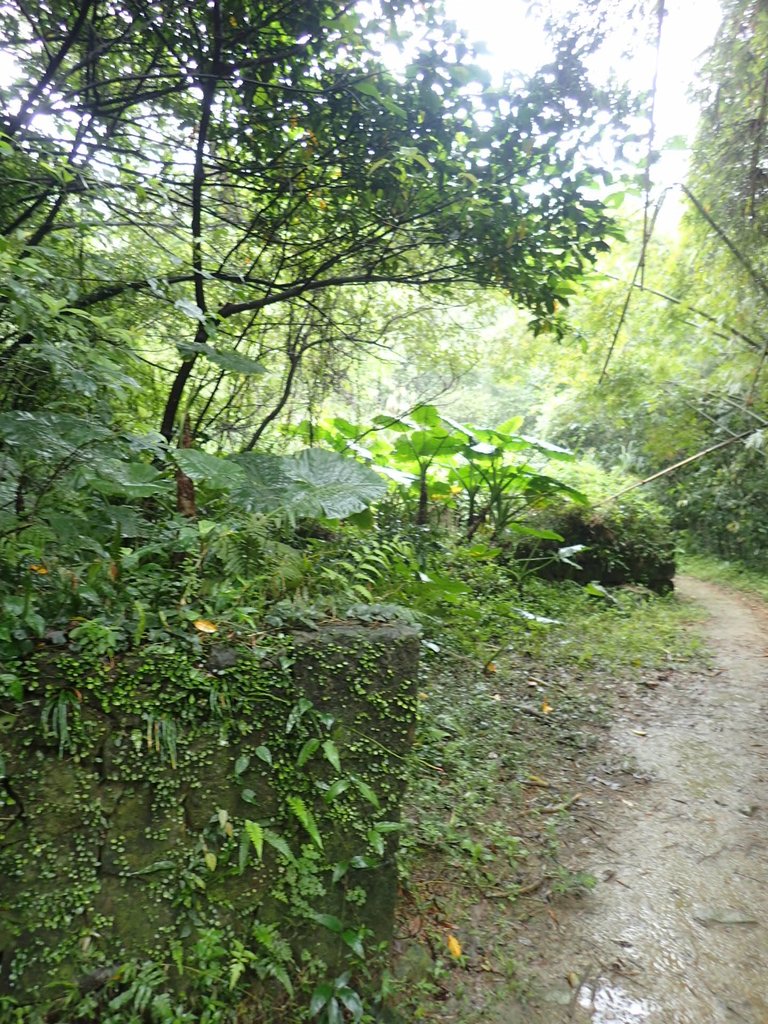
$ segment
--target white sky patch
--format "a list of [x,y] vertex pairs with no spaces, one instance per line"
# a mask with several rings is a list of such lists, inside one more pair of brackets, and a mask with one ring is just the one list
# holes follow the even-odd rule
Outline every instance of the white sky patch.
[[[690,143],[695,135],[698,111],[689,93],[704,54],[713,41],[721,18],[719,0],[666,0],[666,13],[662,34],[655,115],[656,147],[660,148],[670,139],[683,135]],[[549,59],[551,52],[540,21],[528,12],[529,5],[522,0],[446,0],[447,13],[474,40],[484,43],[486,50],[478,59],[499,81],[506,72],[530,74]],[[654,45],[634,46],[631,58],[622,57],[622,25],[617,23],[614,52],[609,47],[596,67],[598,75],[605,76],[613,70],[618,80],[628,82],[635,91],[647,91],[651,88],[656,57]],[[685,177],[689,154],[685,149],[663,154],[653,171],[654,180],[661,188]],[[655,35],[655,18],[653,14],[646,33],[650,39]],[[621,5],[617,3],[617,21],[621,18]]]

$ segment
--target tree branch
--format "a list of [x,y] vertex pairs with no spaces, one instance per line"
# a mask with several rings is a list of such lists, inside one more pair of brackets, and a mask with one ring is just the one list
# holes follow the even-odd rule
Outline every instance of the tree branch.
[[[192,265],[195,299],[201,314],[201,320],[195,335],[195,343],[204,344],[209,336],[206,327],[207,304],[204,275],[202,239],[203,199],[205,180],[205,151],[211,123],[213,104],[218,85],[218,75],[221,71],[222,27],[220,0],[213,0],[212,13],[213,47],[210,63],[210,73],[202,85],[201,109],[192,181],[192,208],[191,225]],[[197,357],[196,353],[183,362],[169,392],[160,427],[160,432],[169,442],[172,437],[176,418],[183,394]]]

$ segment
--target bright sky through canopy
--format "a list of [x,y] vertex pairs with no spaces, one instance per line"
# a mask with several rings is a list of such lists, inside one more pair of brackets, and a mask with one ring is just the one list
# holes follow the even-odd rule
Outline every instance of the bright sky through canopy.
[[[721,16],[719,0],[665,0],[666,13],[662,32],[655,120],[657,148],[671,138],[682,135],[692,142],[696,127],[697,108],[688,95],[703,53],[713,41]],[[445,0],[448,13],[474,40],[484,42],[488,51],[479,60],[500,79],[505,70],[531,72],[548,58],[548,44],[540,21],[527,13],[530,5],[521,0]],[[618,79],[626,81],[637,91],[649,90],[653,81],[655,54],[653,45],[634,48],[632,60],[621,57],[621,45],[617,41],[614,54],[606,53],[606,65],[612,65]],[[687,164],[687,153],[676,151],[665,154],[654,169],[654,181],[660,185],[671,184],[684,176]],[[655,14],[651,11],[647,34],[650,39],[655,33]],[[620,4],[614,4],[616,21],[625,20]],[[621,36],[621,24],[616,24],[617,36]]]

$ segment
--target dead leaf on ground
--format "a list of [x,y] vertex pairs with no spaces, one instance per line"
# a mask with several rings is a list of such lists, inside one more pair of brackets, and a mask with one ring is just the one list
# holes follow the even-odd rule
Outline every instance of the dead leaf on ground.
[[208,634],[212,634],[217,632],[218,628],[214,623],[209,620],[203,619],[196,619],[193,624],[198,631]]

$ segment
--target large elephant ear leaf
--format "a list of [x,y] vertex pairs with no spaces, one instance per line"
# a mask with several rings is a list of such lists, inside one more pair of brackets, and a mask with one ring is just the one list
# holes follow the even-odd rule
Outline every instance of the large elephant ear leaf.
[[178,449],[173,452],[173,459],[182,471],[197,483],[203,482],[213,489],[227,491],[232,490],[242,478],[242,473],[232,458],[223,458],[195,449]]
[[354,460],[326,449],[312,448],[284,458],[285,473],[293,480],[302,485],[302,513],[308,515],[323,515],[329,518],[342,519],[366,509],[370,504],[384,496],[388,486],[374,471]]
[[151,464],[140,462],[130,462],[113,459],[98,460],[94,467],[98,475],[90,481],[90,487],[103,494],[121,496],[130,499],[137,499],[155,496],[169,490],[168,482]]
[[376,473],[354,460],[327,449],[311,448],[286,456],[252,453],[236,456],[233,461],[245,473],[245,480],[234,491],[233,498],[249,511],[267,513],[284,509],[297,517],[325,517],[339,519],[361,512],[386,493],[387,486]]
[[279,455],[256,453],[246,453],[234,456],[233,460],[245,476],[233,493],[233,499],[247,511],[257,513],[269,513],[281,510],[288,510],[297,513],[296,505],[301,496],[302,489],[299,483],[290,478],[286,468],[287,458]]

